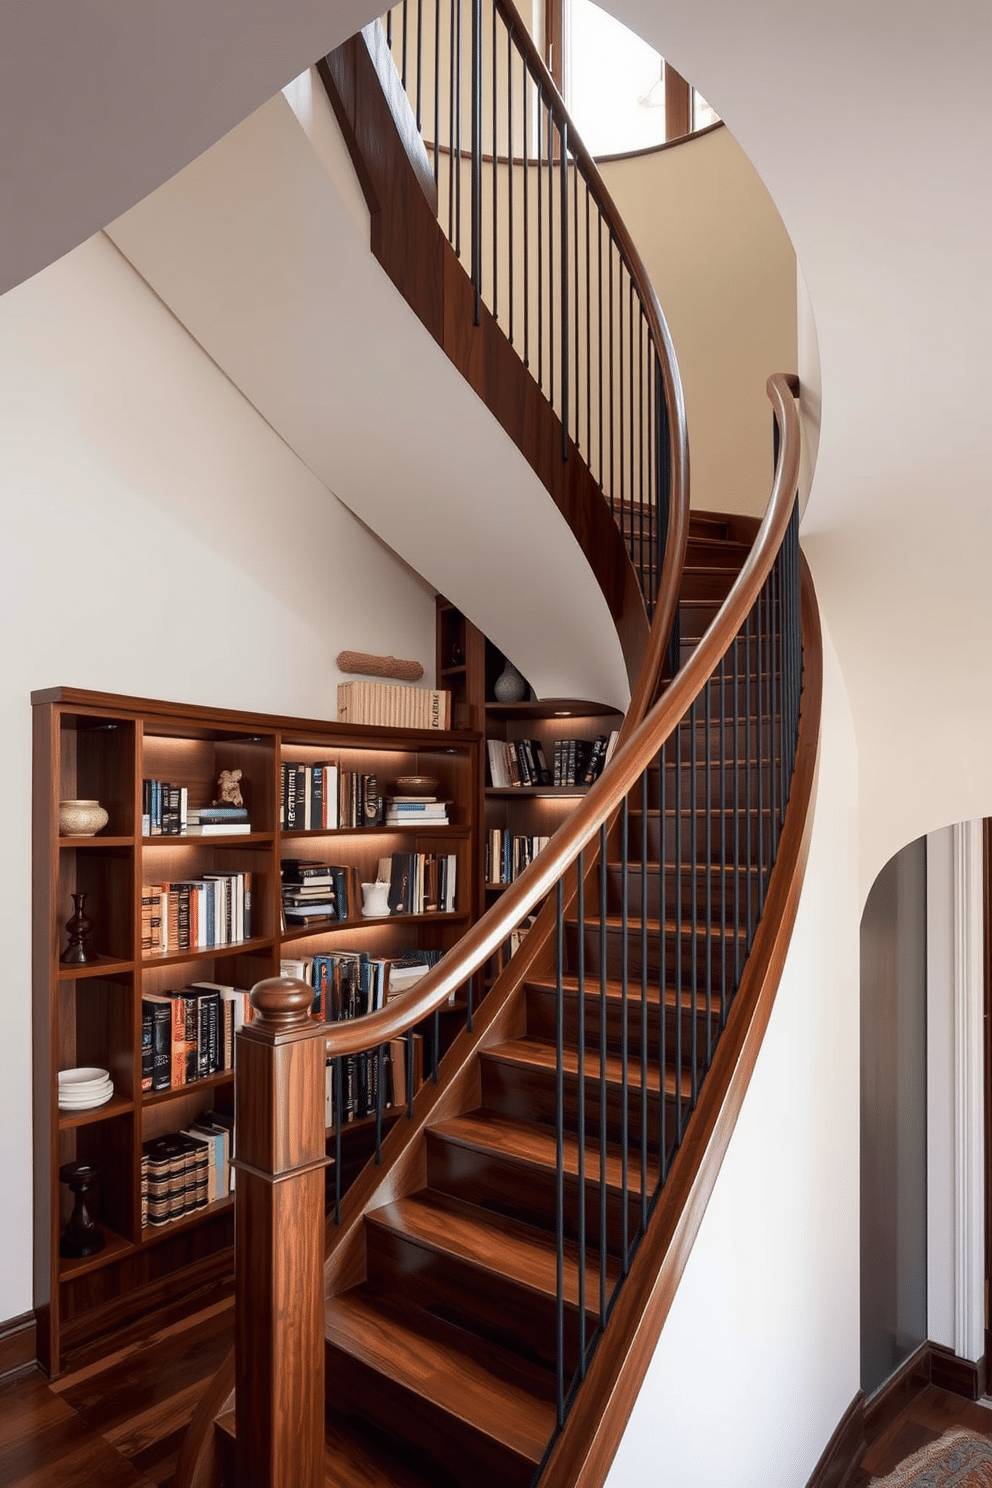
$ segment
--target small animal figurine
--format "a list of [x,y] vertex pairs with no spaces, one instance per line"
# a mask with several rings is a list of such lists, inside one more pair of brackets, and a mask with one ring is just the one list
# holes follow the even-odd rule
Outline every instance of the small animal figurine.
[[214,802],[215,806],[224,804],[240,807],[244,804],[243,797],[238,783],[242,777],[242,770],[221,770],[218,781],[219,798]]

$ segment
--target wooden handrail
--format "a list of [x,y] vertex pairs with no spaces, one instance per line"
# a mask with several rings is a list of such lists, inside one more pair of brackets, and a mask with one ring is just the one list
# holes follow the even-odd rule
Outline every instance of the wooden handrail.
[[[735,583],[686,665],[680,670],[659,701],[627,733],[618,746],[611,764],[538,856],[448,954],[404,997],[365,1017],[328,1026],[327,1057],[336,1058],[368,1050],[403,1034],[432,1015],[481,967],[540,900],[548,894],[603,824],[611,818],[625,795],[707,685],[722,656],[729,650],[767,577],[784,536],[793,508],[798,484],[800,439],[799,421],[788,377],[778,373],[768,379],[767,390],[782,433],[780,455],[769,505],[751,551]],[[634,698],[647,699],[656,685],[667,639],[660,639],[664,620],[660,605],[652,627],[651,674]]]

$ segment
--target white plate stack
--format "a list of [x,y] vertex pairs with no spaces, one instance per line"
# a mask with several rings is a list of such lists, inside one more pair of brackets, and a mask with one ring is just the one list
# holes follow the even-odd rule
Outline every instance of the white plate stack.
[[98,1107],[109,1101],[113,1094],[113,1085],[108,1071],[95,1067],[80,1067],[61,1071],[58,1075],[59,1088],[58,1103],[60,1109],[70,1111],[83,1110]]

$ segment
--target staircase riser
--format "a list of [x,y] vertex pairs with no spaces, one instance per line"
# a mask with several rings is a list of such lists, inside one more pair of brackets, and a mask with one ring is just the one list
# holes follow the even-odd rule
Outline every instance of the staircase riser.
[[327,1399],[332,1408],[346,1414],[350,1412],[374,1423],[383,1433],[401,1442],[409,1442],[449,1471],[461,1488],[478,1488],[481,1483],[506,1484],[511,1488],[530,1488],[536,1466],[508,1449],[504,1444],[479,1437],[470,1424],[365,1364],[363,1360],[327,1342],[325,1358]]
[[715,600],[720,603],[726,597],[736,576],[731,569],[708,568],[704,563],[684,569],[679,591],[680,601],[689,600]]
[[[373,1291],[417,1296],[418,1305],[550,1369],[556,1367],[556,1308],[554,1298],[530,1289],[494,1272],[483,1271],[449,1252],[436,1252],[385,1226],[368,1226],[368,1282]],[[579,1342],[579,1315],[576,1306],[566,1305],[564,1315],[566,1369],[570,1372],[577,1366]]]
[[[487,1111],[517,1120],[531,1119],[553,1127],[556,1122],[556,1091],[553,1071],[520,1067],[486,1059],[482,1066],[483,1107]],[[595,1058],[587,1057],[587,1075],[584,1084],[584,1127],[588,1138],[599,1141],[601,1100]],[[608,1085],[606,1097],[607,1142],[619,1144],[622,1136],[623,1096],[621,1087]],[[566,1075],[563,1082],[564,1119],[568,1130],[576,1131],[579,1124],[579,1082],[576,1076]],[[627,1131],[630,1148],[639,1147],[642,1117],[642,1099],[639,1091],[629,1088],[627,1096]],[[647,1101],[647,1151],[658,1152],[661,1138],[661,1097],[650,1092]],[[672,1130],[675,1106],[674,1100],[668,1100],[665,1120],[667,1132]]]
[[[708,884],[705,866],[694,875],[686,866],[678,878],[670,863],[663,874],[659,868],[651,868],[643,875],[639,866],[628,867],[626,895],[630,913],[640,921],[646,906],[646,918],[657,919],[661,916],[661,902],[664,897],[666,918],[673,916],[676,903],[680,903],[684,918],[689,918],[695,905],[697,920],[704,917],[708,902],[715,925],[719,925],[725,905],[728,926],[732,926],[735,891],[741,904],[746,898],[748,876],[743,869],[735,875],[731,864],[722,871],[719,858],[711,865]],[[624,900],[622,870],[617,866],[607,869],[607,907],[609,913],[620,913]],[[642,906],[642,883],[646,892],[646,901]],[[756,888],[752,874],[752,896]]]
[[[527,992],[527,1033],[537,1038],[554,1040],[556,1036],[556,995],[552,988],[528,987]],[[597,994],[594,989],[584,997],[584,1018],[583,1033],[587,1050],[598,1051],[600,1046],[601,1013]],[[639,1061],[642,1041],[641,1004],[637,982],[628,1003],[627,1026],[627,1048],[632,1057]],[[648,1057],[656,1062],[659,1054],[661,1021],[656,986],[649,987],[646,1032]],[[563,1000],[563,1036],[566,1047],[576,1048],[579,1038],[579,1000],[575,992],[566,991]],[[606,1046],[609,1052],[619,1052],[622,1047],[623,1018],[621,1008],[610,1001],[606,1011]],[[674,1048],[677,1020],[675,1009],[667,1007],[665,1017],[665,1049],[670,1053]],[[691,1037],[692,1014],[688,1004],[681,1013],[682,1037],[686,1047]],[[696,1014],[697,1037],[702,1037],[707,1024],[706,1008],[701,1005]]]
[[[470,1147],[447,1141],[437,1133],[427,1132],[428,1181],[432,1187],[555,1234],[555,1178],[552,1168],[535,1168],[489,1150]],[[621,1253],[623,1198],[619,1192],[606,1189],[606,1254],[616,1256]],[[566,1174],[564,1183],[565,1199],[565,1237],[578,1240],[579,1185],[576,1176]],[[600,1192],[598,1184],[587,1179],[584,1190],[586,1232],[590,1242],[600,1234]],[[639,1201],[631,1194],[627,1200],[628,1223],[631,1233],[639,1218]]]
[[[733,809],[735,797],[741,807],[750,798],[755,805],[758,798],[759,770],[757,763],[727,761],[723,765],[718,759],[709,765],[706,752],[698,749],[694,770],[690,739],[683,747],[681,760],[677,763],[674,745],[668,752],[663,771],[655,764],[646,776],[648,809],[657,809],[663,790],[666,809],[673,808],[677,800],[684,809],[695,804],[698,812],[705,811],[707,804],[717,813],[722,807],[728,814]],[[764,804],[769,801],[772,784],[772,771],[768,762],[761,765],[760,778]],[[628,797],[630,812],[641,810],[644,798],[644,789],[639,783]],[[780,777],[776,774],[773,781],[778,792]]]
[[[693,938],[686,934],[676,938],[674,932],[666,936],[663,949],[659,936],[650,933],[645,944],[639,935],[630,934],[626,946],[626,972],[629,979],[638,983],[642,974],[642,967],[646,967],[649,983],[657,986],[663,954],[667,984],[672,987],[680,970],[683,991],[691,985],[693,961]],[[602,939],[598,927],[586,926],[584,938],[584,972],[588,984],[595,984],[604,963],[608,980],[621,980],[624,968],[624,947],[621,929],[610,926]],[[696,987],[703,996],[708,986],[714,995],[720,991],[724,963],[731,969],[735,963],[734,943],[723,937],[711,939],[708,954],[706,941],[701,929],[695,938]],[[566,925],[566,968],[572,976],[578,973],[578,931],[576,926]],[[710,973],[707,983],[707,954]]]
[[[680,819],[671,814],[665,817],[663,846],[661,820],[656,814],[646,818],[630,813],[628,853],[636,862],[644,855],[649,864],[658,863],[664,855],[666,861],[673,864],[678,860],[685,876],[706,866],[708,856],[713,868],[718,867],[723,859],[732,870],[736,853],[739,866],[749,861],[757,864],[759,841],[759,820],[757,812],[729,813],[724,821],[707,819],[702,813],[696,813],[694,823],[691,813],[683,813]],[[765,864],[770,847],[770,826],[766,816],[763,823]],[[693,837],[696,856],[693,862]],[[747,837],[750,823],[750,845]]]

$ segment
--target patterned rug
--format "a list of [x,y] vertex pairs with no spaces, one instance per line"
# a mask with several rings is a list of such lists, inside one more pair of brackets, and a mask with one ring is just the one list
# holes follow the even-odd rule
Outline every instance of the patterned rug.
[[871,1488],[992,1488],[992,1440],[969,1430],[954,1428],[912,1455],[885,1478],[871,1478]]

